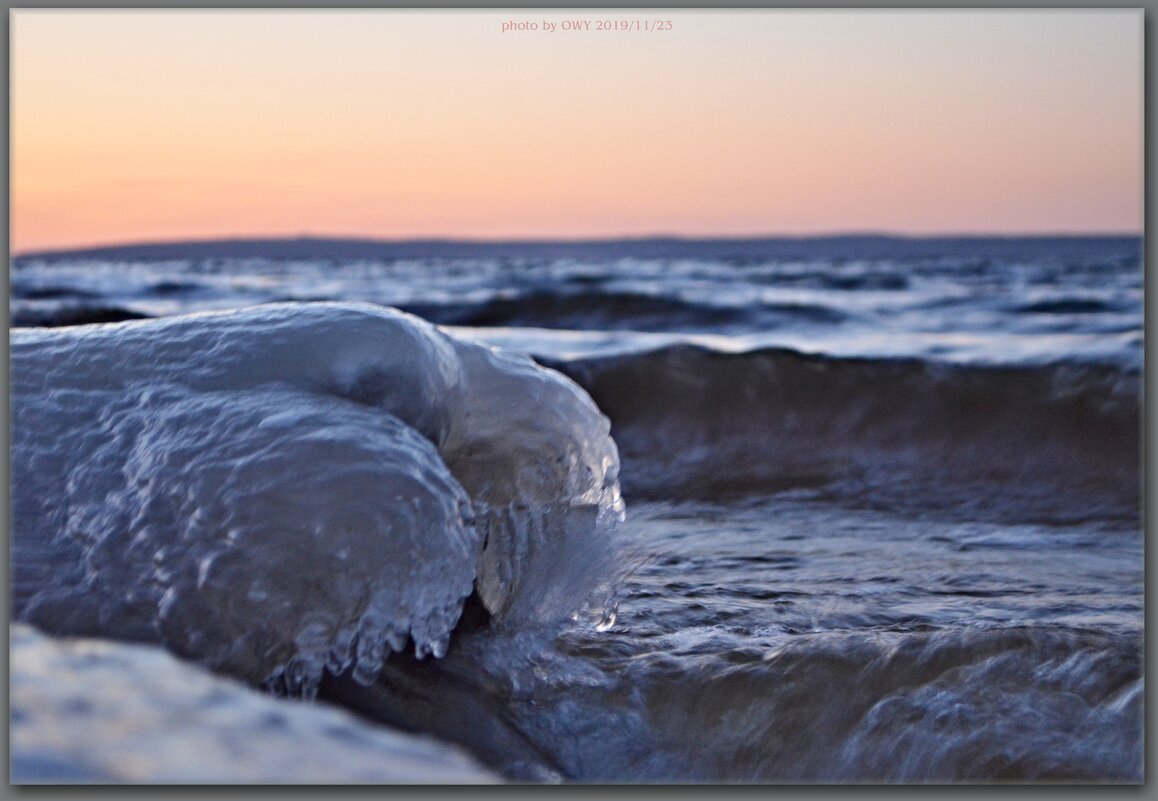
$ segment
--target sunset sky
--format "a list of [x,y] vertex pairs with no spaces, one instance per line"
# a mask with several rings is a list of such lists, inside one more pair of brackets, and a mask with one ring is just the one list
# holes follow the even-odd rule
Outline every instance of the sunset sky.
[[[1142,228],[1142,15],[1140,11],[791,12],[779,11],[131,11],[11,11],[11,247],[14,252],[111,243],[246,236],[537,238],[673,234],[690,236],[802,234],[839,232],[956,233],[1140,232]],[[597,20],[672,20],[670,31],[595,31]],[[541,23],[588,19],[591,30],[545,32]],[[510,20],[538,23],[538,31],[501,32]]]

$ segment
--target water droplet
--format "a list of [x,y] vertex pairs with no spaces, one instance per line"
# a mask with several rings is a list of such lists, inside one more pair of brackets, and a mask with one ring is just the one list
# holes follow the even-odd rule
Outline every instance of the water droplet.
[[609,611],[611,612],[606,613],[595,627],[596,632],[605,632],[611,629],[615,625],[617,618],[617,612],[614,610]]

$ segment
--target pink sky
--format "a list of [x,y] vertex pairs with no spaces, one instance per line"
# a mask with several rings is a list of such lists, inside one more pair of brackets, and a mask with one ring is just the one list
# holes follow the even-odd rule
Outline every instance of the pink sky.
[[[73,11],[13,10],[11,15],[11,248],[16,251],[107,243],[230,236],[533,237],[801,234],[826,232],[973,233],[1139,232],[1142,228],[1142,15],[1140,11],[791,12],[781,11]],[[503,20],[591,20],[587,32],[501,32]],[[670,32],[594,31],[601,20],[671,19]]]

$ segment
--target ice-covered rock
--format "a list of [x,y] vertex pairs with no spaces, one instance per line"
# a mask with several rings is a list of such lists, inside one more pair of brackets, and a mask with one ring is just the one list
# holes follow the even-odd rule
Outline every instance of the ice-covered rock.
[[10,781],[17,784],[110,782],[185,783],[493,783],[500,779],[457,748],[425,736],[409,734],[367,722],[341,709],[266,697],[227,677],[217,676],[180,661],[156,647],[115,643],[97,639],[52,639],[24,624],[10,626],[9,731]]
[[178,653],[246,679],[309,695],[326,669],[371,682],[388,654],[412,643],[417,655],[442,654],[472,586],[496,617],[533,615],[549,607],[553,587],[576,593],[584,547],[621,513],[617,454],[606,419],[575,383],[522,357],[459,341],[413,316],[365,304],[276,304],[246,310],[96,326],[11,332],[14,617],[56,633],[97,635],[165,644]]

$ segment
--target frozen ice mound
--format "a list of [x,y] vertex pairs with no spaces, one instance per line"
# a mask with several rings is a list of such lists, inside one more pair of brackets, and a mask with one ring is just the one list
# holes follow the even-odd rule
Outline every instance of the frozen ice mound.
[[410,315],[369,305],[282,304],[141,322],[11,332],[13,469],[13,616],[52,632],[163,643],[177,653],[220,670],[294,694],[312,695],[325,670],[372,682],[389,654],[412,645],[417,656],[442,656],[472,588],[500,621],[568,611],[559,604],[581,604],[582,564],[595,565],[600,537],[622,514],[616,449],[605,418],[577,385],[523,357],[459,341]]
[[21,623],[10,627],[10,781],[17,783],[390,783],[495,783],[501,779],[457,747],[426,737],[368,723],[349,712],[325,705],[296,703],[264,696],[227,677],[217,676],[183,662],[156,647],[115,643],[103,640],[50,638]]

